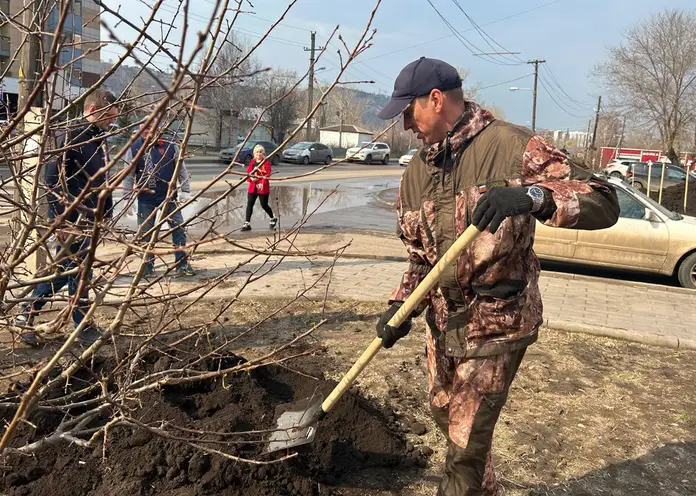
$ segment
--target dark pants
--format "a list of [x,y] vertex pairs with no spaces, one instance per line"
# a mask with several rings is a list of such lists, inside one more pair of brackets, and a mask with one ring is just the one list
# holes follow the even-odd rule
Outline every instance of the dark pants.
[[[182,247],[186,245],[186,236],[184,228],[179,226],[184,222],[181,210],[171,215],[177,205],[173,202],[169,202],[166,207],[165,217],[169,216],[167,221],[170,228],[173,229],[172,234],[173,245],[176,247]],[[158,214],[156,210],[163,205],[159,203],[152,203],[138,200],[138,217],[139,233],[144,234],[151,230],[155,223]],[[187,256],[185,250],[176,250],[175,256],[176,265],[179,266],[187,260]],[[152,267],[154,264],[154,255],[150,253],[146,255],[146,262]],[[151,235],[147,237],[146,241],[151,241]]]
[[263,209],[267,214],[271,218],[273,218],[273,212],[269,204],[269,194],[259,194],[255,192],[251,193],[248,193],[248,197],[246,211],[246,222],[250,222],[254,207],[257,197],[260,199],[260,203]]
[[[470,363],[461,362],[456,366],[457,378],[450,393],[450,401],[445,407],[439,408],[431,403],[431,409],[434,419],[446,437],[448,449],[445,462],[445,472],[438,490],[438,496],[498,496],[500,489],[495,476],[491,455],[492,442],[495,427],[501,411],[507,400],[509,388],[517,372],[526,350],[525,348],[501,355],[470,359]],[[485,378],[496,376],[498,385],[491,390],[487,390]]]
[[[49,282],[42,282],[37,285],[31,295],[32,301],[24,305],[23,309],[24,313],[29,313],[29,320],[33,320],[34,315],[38,313],[51,297],[61,290],[65,285],[69,283],[69,294],[72,298],[77,292],[81,276],[81,271],[74,275],[57,277]],[[63,255],[64,259],[58,263],[58,273],[74,269],[81,265],[89,249],[91,238],[82,238],[71,245]],[[85,284],[78,300],[72,312],[72,317],[76,327],[82,322],[90,306],[89,297],[89,284]],[[87,283],[91,282],[91,270],[87,278]],[[59,245],[56,253],[60,253],[63,246]]]

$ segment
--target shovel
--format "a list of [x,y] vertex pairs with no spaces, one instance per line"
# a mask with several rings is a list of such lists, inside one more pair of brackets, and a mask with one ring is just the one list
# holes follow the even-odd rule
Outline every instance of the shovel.
[[[325,400],[318,395],[292,403],[276,406],[277,428],[270,434],[265,452],[267,453],[311,443],[316,435],[316,425],[333,407],[382,347],[382,339],[377,336]],[[480,233],[474,225],[470,225],[463,234],[459,237],[411,294],[387,324],[393,327],[399,327],[437,283],[445,269],[453,263]]]

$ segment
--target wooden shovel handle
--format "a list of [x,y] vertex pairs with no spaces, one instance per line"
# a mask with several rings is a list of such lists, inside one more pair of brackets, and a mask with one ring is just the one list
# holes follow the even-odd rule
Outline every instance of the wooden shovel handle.
[[[474,225],[470,225],[465,231],[453,244],[406,300],[397,312],[390,320],[388,325],[398,328],[417,307],[421,301],[439,281],[446,268],[454,263],[461,254],[480,233]],[[323,412],[328,413],[345,392],[349,389],[357,377],[370,362],[382,347],[382,338],[376,337],[321,405]]]

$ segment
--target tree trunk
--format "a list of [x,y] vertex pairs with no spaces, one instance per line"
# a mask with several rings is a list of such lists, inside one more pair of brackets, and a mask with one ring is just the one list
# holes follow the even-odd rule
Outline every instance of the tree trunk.
[[221,148],[222,146],[222,139],[223,117],[223,112],[221,109],[218,114],[218,126],[216,140],[216,147]]
[[670,146],[667,150],[666,154],[669,159],[671,163],[678,164],[680,163],[679,156],[677,152],[675,151],[673,146]]

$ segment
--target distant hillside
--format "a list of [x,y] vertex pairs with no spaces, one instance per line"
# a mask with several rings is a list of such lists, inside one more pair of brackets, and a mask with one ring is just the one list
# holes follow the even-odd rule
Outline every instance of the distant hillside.
[[363,117],[363,125],[369,128],[375,128],[375,129],[384,127],[384,121],[378,118],[377,115],[383,106],[388,102],[390,98],[388,95],[372,93],[361,91],[356,91],[357,95],[361,98],[367,99],[369,103],[366,107]]

